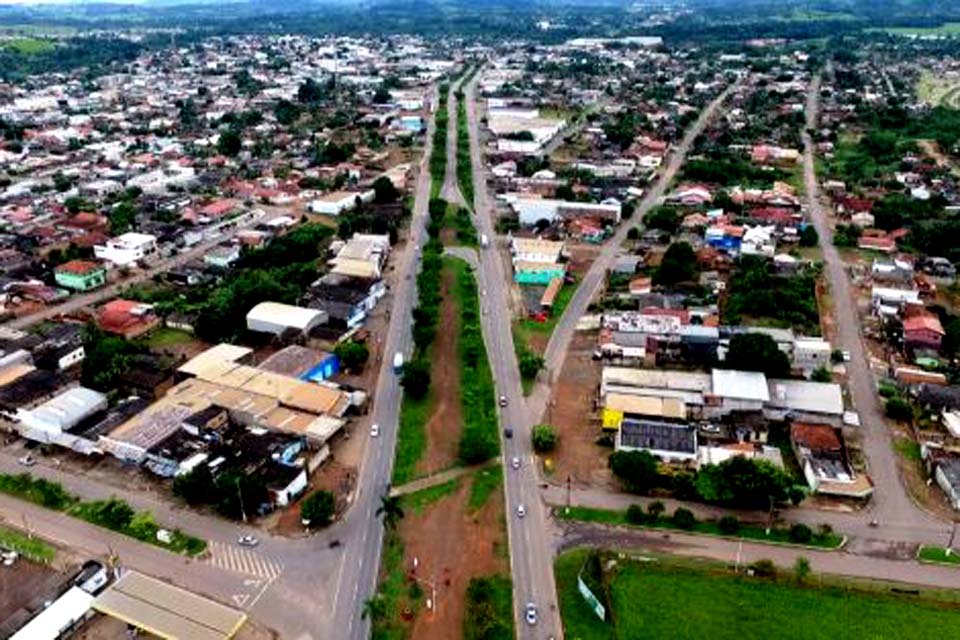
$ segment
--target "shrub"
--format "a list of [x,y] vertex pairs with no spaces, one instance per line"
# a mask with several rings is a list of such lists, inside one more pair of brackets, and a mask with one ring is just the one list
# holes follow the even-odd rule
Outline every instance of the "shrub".
[[647,451],[624,451],[615,451],[609,458],[609,465],[613,473],[624,483],[628,490],[638,493],[644,493],[658,485],[659,481],[658,463],[655,457]]
[[682,529],[689,530],[693,528],[697,521],[692,511],[684,508],[677,508],[673,514],[672,521],[674,525]]
[[419,400],[424,398],[428,393],[431,381],[430,363],[423,358],[418,358],[405,364],[403,368],[401,383],[406,393],[414,400]]
[[813,532],[807,525],[800,523],[792,525],[789,531],[789,537],[792,542],[803,544],[807,544],[812,540]]
[[648,505],[648,513],[652,521],[657,521],[661,515],[665,512],[666,509],[664,504],[660,501],[654,501]]
[[752,569],[755,576],[763,578],[775,578],[777,573],[777,568],[773,561],[768,559],[761,559],[750,565],[750,569]]
[[721,532],[726,535],[735,535],[740,530],[740,521],[734,516],[728,515],[721,518],[718,523],[718,527]]
[[892,397],[886,401],[885,409],[886,415],[891,419],[904,422],[910,422],[913,418],[913,411],[911,405],[904,399],[897,397]]
[[324,490],[318,490],[306,498],[301,504],[300,510],[301,514],[301,520],[313,527],[322,527],[328,525],[331,521],[335,512],[335,497],[332,492]]
[[629,506],[626,512],[626,521],[631,524],[637,525],[642,524],[646,521],[646,515],[641,505],[634,504]]
[[532,431],[532,443],[534,450],[538,453],[544,453],[549,452],[555,449],[557,442],[557,436],[552,426],[548,425],[536,425]]

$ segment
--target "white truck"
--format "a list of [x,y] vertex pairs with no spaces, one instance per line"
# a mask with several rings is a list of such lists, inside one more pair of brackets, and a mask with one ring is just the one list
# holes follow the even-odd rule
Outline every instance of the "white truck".
[[398,374],[402,373],[403,368],[404,360],[403,354],[400,352],[396,352],[393,361],[393,368],[395,373]]
[[480,243],[482,248],[487,248],[489,245],[489,240],[486,234],[481,234],[480,239]]

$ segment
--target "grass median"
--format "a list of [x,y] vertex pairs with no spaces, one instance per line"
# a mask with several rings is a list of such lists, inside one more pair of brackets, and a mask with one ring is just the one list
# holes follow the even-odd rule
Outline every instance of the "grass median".
[[923,562],[960,566],[960,554],[953,550],[942,547],[924,545],[920,547],[917,558]]
[[0,527],[0,547],[16,552],[34,562],[48,564],[55,558],[56,552],[54,547],[38,539],[4,527]]
[[765,526],[740,522],[734,518],[725,521],[709,520],[686,520],[681,526],[675,516],[662,515],[655,517],[648,512],[640,522],[639,518],[632,520],[628,512],[584,507],[556,507],[553,513],[561,519],[619,526],[669,530],[693,534],[724,537],[756,542],[828,549],[838,549],[844,543],[844,537],[828,529],[816,532],[805,527],[801,529],[778,527],[772,527],[768,535]]

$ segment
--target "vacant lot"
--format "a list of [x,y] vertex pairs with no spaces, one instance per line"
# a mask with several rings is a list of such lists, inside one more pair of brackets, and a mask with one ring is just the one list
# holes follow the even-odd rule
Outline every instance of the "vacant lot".
[[960,622],[960,609],[955,605],[905,597],[893,597],[849,588],[800,586],[790,577],[782,577],[776,582],[736,575],[711,565],[663,560],[645,563],[626,561],[607,574],[607,587],[613,611],[613,622],[602,623],[586,605],[577,591],[576,578],[586,556],[585,552],[578,551],[561,556],[556,563],[557,584],[566,637],[584,640],[644,638],[663,640],[698,640],[705,638],[720,640],[746,640],[774,638],[792,640],[924,639],[934,637],[951,637]]
[[917,97],[922,102],[934,106],[943,106],[953,108],[960,108],[960,77],[936,75],[925,70],[921,75],[916,88]]

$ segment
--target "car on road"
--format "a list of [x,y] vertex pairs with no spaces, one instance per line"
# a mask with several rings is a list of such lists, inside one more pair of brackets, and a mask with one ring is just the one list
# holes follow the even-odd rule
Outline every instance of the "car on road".
[[842,353],[843,361],[846,362],[850,362],[851,360],[851,355],[850,351],[846,350],[843,350]]
[[258,538],[252,535],[247,534],[239,537],[237,542],[241,546],[250,547],[254,547],[258,546],[259,542]]
[[18,459],[18,464],[25,466],[32,466],[36,464],[36,461],[30,454],[23,456]]
[[499,397],[499,406],[502,408],[507,406],[508,405],[508,401],[506,397],[507,396],[501,395]]
[[517,506],[516,512],[518,517],[522,518],[524,517],[526,512],[523,504]]
[[527,603],[525,610],[525,619],[529,625],[535,625],[537,622],[537,611],[536,606],[532,603]]
[[511,467],[516,470],[520,468],[521,464],[520,458],[515,456],[514,456],[511,461]]
[[504,434],[505,438],[510,439],[512,438],[513,434],[513,430],[510,428],[505,428],[504,430]]
[[370,433],[371,437],[377,437],[379,434],[379,425],[377,424],[372,424],[370,428]]

